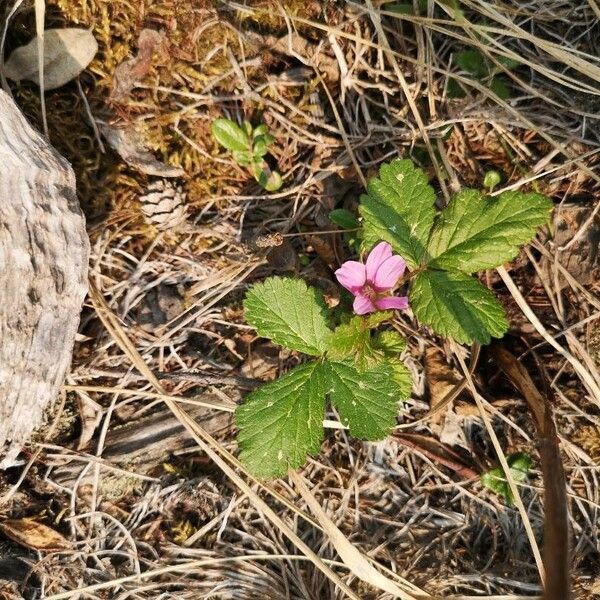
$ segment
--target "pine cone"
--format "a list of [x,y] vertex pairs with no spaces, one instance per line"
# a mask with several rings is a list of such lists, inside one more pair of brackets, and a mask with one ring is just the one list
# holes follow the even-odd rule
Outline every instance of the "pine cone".
[[181,227],[186,221],[187,213],[185,205],[185,194],[180,186],[176,186],[168,180],[164,179],[160,179],[151,183],[148,187],[146,193],[139,197],[141,204],[141,210],[147,220],[159,230],[167,230]]

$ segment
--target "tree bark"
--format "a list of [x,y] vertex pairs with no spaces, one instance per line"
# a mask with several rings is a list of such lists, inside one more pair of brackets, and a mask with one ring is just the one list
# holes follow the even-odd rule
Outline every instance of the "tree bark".
[[25,119],[9,95],[0,90],[0,469],[12,465],[21,448],[42,420],[45,408],[57,395],[69,367],[82,304],[87,290],[87,272],[89,245],[84,219],[75,192],[75,177],[71,167]]

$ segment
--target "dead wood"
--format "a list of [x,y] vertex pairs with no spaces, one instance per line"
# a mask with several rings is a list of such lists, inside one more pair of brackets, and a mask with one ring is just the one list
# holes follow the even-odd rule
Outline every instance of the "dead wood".
[[81,307],[87,288],[87,272],[89,245],[84,219],[75,192],[75,177],[71,167],[25,119],[11,98],[0,90],[0,264],[3,268],[0,272],[0,469],[10,466],[35,427],[41,423],[46,406],[56,398],[70,363]]
[[[101,460],[104,465],[130,471],[142,475],[146,475],[174,455],[188,447],[195,445],[182,424],[168,409],[162,409],[150,416],[132,421],[124,425],[109,430]],[[219,412],[196,406],[186,409],[187,413],[201,424],[203,428],[212,435],[216,435],[230,426],[232,422],[232,414],[227,412]],[[81,476],[87,462],[73,461],[54,470],[52,480],[66,487],[72,487],[77,481],[80,485],[93,479],[93,469],[89,469]]]

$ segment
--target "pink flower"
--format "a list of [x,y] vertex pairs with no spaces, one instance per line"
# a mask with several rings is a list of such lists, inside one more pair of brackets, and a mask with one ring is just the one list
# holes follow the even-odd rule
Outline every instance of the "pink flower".
[[340,284],[350,291],[355,297],[353,308],[356,314],[363,315],[379,310],[385,310],[394,309],[403,310],[408,308],[408,298],[392,296],[391,292],[404,273],[406,264],[400,255],[393,255],[391,245],[386,242],[380,242],[370,252],[364,264],[357,261],[346,261],[335,273],[336,277]]

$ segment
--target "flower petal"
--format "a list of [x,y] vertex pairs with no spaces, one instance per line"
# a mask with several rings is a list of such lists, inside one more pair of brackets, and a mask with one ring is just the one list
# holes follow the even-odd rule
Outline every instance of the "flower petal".
[[381,298],[375,301],[376,308],[379,310],[391,310],[395,309],[400,310],[406,310],[409,305],[408,298],[406,297],[388,296],[390,297]]
[[356,297],[353,304],[353,308],[354,312],[358,315],[363,315],[377,310],[374,304],[371,299],[366,296],[358,294]]
[[366,274],[367,280],[373,282],[377,271],[384,261],[392,256],[392,248],[390,244],[386,242],[379,242],[370,252],[366,260]]
[[397,254],[386,259],[378,268],[373,279],[371,280],[378,291],[385,291],[394,287],[403,274],[406,266],[405,260]]
[[345,261],[340,268],[335,271],[335,275],[339,283],[355,295],[365,283],[366,279],[366,269],[364,264],[357,261]]

